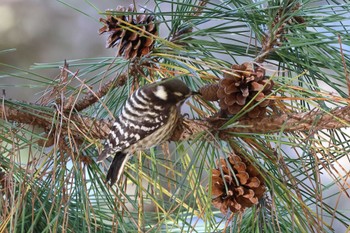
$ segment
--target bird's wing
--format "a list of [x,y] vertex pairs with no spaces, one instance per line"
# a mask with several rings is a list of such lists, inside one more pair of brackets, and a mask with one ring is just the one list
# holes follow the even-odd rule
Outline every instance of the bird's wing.
[[[126,104],[121,113],[119,117],[114,123],[109,134],[108,138],[105,143],[105,148],[99,156],[97,161],[101,161],[110,156],[112,156],[119,151],[123,151],[138,142],[144,139],[153,133],[167,123],[169,111],[174,111],[171,109],[161,109],[166,112],[166,114],[155,111],[142,111],[142,115],[138,115],[134,114],[128,110],[128,104]],[[147,148],[146,144],[143,148]],[[142,147],[142,144],[137,147]]]

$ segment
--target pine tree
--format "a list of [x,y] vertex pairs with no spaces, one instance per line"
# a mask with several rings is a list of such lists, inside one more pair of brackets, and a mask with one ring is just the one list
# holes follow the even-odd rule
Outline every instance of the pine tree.
[[[350,123],[349,95],[350,91],[350,44],[349,29],[350,4],[346,1],[288,0],[253,1],[249,0],[225,1],[194,0],[174,1],[154,0],[154,9],[141,10],[134,5],[117,7],[102,13],[100,34],[108,34],[107,47],[116,51],[116,57],[93,58],[34,65],[39,68],[60,70],[58,78],[53,80],[38,73],[14,71],[1,77],[29,78],[48,87],[35,104],[3,98],[0,107],[0,232],[279,232],[350,232],[350,215],[349,196],[350,138],[347,128]],[[170,142],[136,154],[127,166],[122,179],[117,185],[110,186],[103,181],[110,161],[97,165],[96,160],[113,120],[118,114],[126,99],[136,88],[159,79],[175,77],[181,79],[192,89],[201,93],[185,102],[183,111],[188,112],[180,120]]]

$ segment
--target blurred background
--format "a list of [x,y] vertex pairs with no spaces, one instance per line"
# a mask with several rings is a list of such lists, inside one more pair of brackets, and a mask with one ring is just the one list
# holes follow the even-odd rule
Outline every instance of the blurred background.
[[[104,0],[102,1],[94,1],[91,6],[88,1],[76,1],[74,0],[61,2],[54,0],[0,0],[0,51],[14,49],[7,52],[0,52],[0,63],[6,64],[26,70],[29,70],[34,63],[44,63],[68,60],[73,59],[111,56],[115,56],[115,49],[105,49],[106,35],[99,36],[98,31],[102,24],[97,20],[104,15],[99,14],[107,9],[114,8],[118,5],[127,5],[133,2]],[[36,100],[39,96],[34,95],[34,89],[26,88],[14,88],[8,87],[6,90],[6,97],[30,101]],[[53,78],[59,73],[59,70],[35,70],[34,72]],[[18,79],[13,81],[11,78],[0,78],[1,85],[12,84],[16,81],[18,85]],[[0,72],[14,72],[9,67],[0,66]],[[22,80],[21,86],[31,85],[30,80]],[[136,1],[140,6],[144,6],[146,1]]]

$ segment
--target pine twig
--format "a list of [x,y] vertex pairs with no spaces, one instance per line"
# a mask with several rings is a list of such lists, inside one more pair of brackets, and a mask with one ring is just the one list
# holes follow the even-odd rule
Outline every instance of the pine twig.
[[202,14],[203,10],[208,2],[210,0],[200,0],[197,7],[193,7],[192,11],[193,11],[192,15],[195,16],[200,16],[198,15]]
[[[52,124],[52,118],[55,114],[52,112],[45,112],[39,111],[34,109],[29,106],[13,106],[4,104],[0,106],[0,114],[1,118],[7,121],[14,122],[36,126],[46,129],[51,128]],[[69,129],[70,130],[77,135],[77,137],[83,138],[83,135],[88,135],[95,139],[102,139],[106,137],[109,131],[109,127],[112,126],[110,122],[106,120],[96,120],[92,118],[82,116],[78,114],[73,114],[68,118],[63,116],[62,132],[67,132],[69,124],[72,127],[72,124],[74,127]],[[33,105],[33,107],[37,105]]]
[[217,132],[220,138],[223,139],[232,138],[232,133],[248,133],[255,134],[253,133],[267,134],[281,132],[315,131],[327,129],[334,129],[348,127],[350,126],[350,107],[344,107],[335,109],[329,112],[325,112],[320,110],[294,114],[284,114],[277,116],[267,116],[258,119],[240,120],[233,126],[226,129],[220,129],[220,127],[226,123],[226,120],[218,120],[215,122],[204,120],[194,120],[184,119],[179,124],[171,139],[173,141],[179,141],[188,140],[199,133],[208,132]]
[[285,41],[285,34],[287,33],[285,28],[287,24],[298,23],[304,23],[304,19],[299,16],[295,16],[291,19],[288,19],[287,14],[289,13],[293,13],[300,8],[300,4],[296,4],[292,6],[292,0],[287,2],[290,6],[286,8],[281,5],[273,21],[269,27],[269,31],[264,35],[261,42],[262,48],[259,55],[255,58],[255,62],[260,63],[264,62],[268,57],[272,53],[276,50],[276,48],[282,45],[282,41]]
[[[338,108],[328,112],[320,110],[294,114],[283,114],[279,116],[267,116],[258,119],[240,120],[234,126],[223,129],[220,128],[228,121],[224,119],[215,121],[204,119],[183,119],[179,122],[177,127],[170,140],[173,141],[179,141],[190,140],[199,133],[211,132],[218,133],[220,139],[224,140],[232,137],[231,133],[256,133],[267,134],[281,132],[285,132],[311,131],[313,132],[326,129],[334,129],[348,127],[350,126],[350,106]],[[72,114],[69,118],[62,116],[64,123],[62,127],[63,132],[69,130],[82,139],[86,135],[94,139],[105,139],[109,132],[112,122],[105,120],[98,119],[82,116],[78,114]],[[29,107],[16,107],[4,104],[0,106],[0,114],[1,118],[9,121],[47,128],[51,127],[52,122],[50,113],[40,112]],[[68,130],[68,124],[71,127]]]
[[[98,101],[100,98],[107,94],[107,92],[119,86],[123,86],[125,83],[128,77],[126,73],[122,73],[117,79],[114,79],[106,83],[99,91],[92,93],[90,93],[80,100],[75,104],[74,109],[78,111],[81,111],[87,108]],[[65,109],[69,110],[74,106],[65,106]]]

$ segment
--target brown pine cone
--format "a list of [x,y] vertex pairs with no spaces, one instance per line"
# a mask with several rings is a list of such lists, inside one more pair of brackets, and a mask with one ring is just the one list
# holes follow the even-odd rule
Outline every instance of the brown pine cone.
[[213,206],[219,209],[224,214],[226,214],[229,208],[234,213],[242,212],[246,209],[258,203],[259,199],[261,199],[266,190],[263,178],[254,166],[241,155],[237,153],[231,153],[226,160],[221,158],[218,162],[219,169],[212,169],[212,195],[215,197],[212,201]]
[[[132,59],[136,57],[141,57],[146,55],[153,49],[155,41],[154,38],[146,33],[147,32],[153,35],[157,36],[158,34],[157,26],[153,15],[143,14],[138,15],[135,17],[130,13],[135,11],[132,3],[127,9],[121,6],[118,6],[115,11],[120,12],[130,12],[126,15],[113,15],[113,11],[106,11],[106,19],[100,18],[100,21],[106,24],[99,30],[99,34],[108,33],[110,34],[107,41],[107,48],[109,48],[117,46],[117,56],[122,56],[126,59]],[[137,26],[137,30],[133,27],[132,27],[123,22],[124,21],[132,25]]]
[[215,101],[219,100],[218,95],[217,97],[217,92],[219,88],[219,86],[216,82],[215,84],[208,84],[201,87],[198,91],[202,97],[206,100],[211,101]]
[[[220,80],[217,95],[219,99],[219,105],[222,111],[228,114],[236,114],[244,107],[253,99],[252,106],[264,99],[266,95],[271,94],[271,90],[274,84],[272,81],[267,79],[265,75],[265,71],[262,67],[258,66],[255,67],[253,63],[246,62],[241,65],[232,65],[230,73],[226,72],[224,75],[223,79]],[[266,111],[266,107],[270,104],[270,100],[266,99],[248,113],[249,118],[256,118],[264,115]]]

